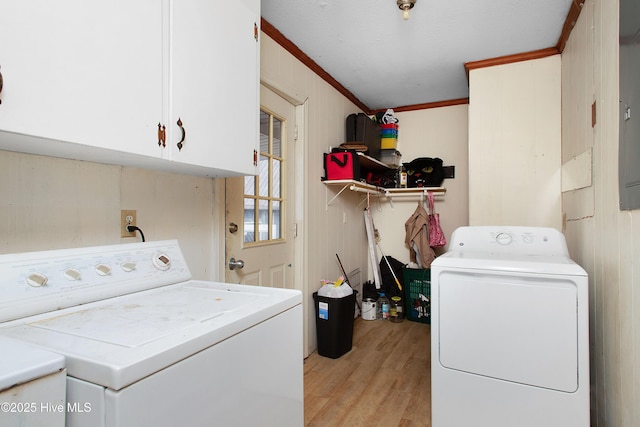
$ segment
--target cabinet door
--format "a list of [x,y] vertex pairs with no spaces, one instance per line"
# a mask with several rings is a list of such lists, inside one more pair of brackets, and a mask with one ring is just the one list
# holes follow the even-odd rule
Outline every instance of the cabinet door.
[[[85,151],[86,145],[157,157],[161,154],[157,142],[157,124],[162,118],[162,7],[156,0],[115,0],[96,2],[81,0],[5,0],[0,15],[0,71],[4,78],[0,109],[0,130],[11,132],[0,135],[0,148],[6,148],[13,133],[42,137],[33,140],[42,148],[33,151],[31,146],[20,147],[24,151],[74,157],[74,151]],[[78,143],[85,147],[59,143],[59,141]]]
[[[207,0],[172,1],[171,12],[171,76],[169,118],[167,126],[170,136],[172,161],[215,169],[211,176],[242,174],[255,174],[254,151],[258,149],[259,79],[258,65],[259,45],[254,36],[254,25],[259,24],[259,17],[240,2],[214,2]],[[182,121],[185,137],[181,151],[176,145],[182,138],[182,131],[176,124],[179,117]]]

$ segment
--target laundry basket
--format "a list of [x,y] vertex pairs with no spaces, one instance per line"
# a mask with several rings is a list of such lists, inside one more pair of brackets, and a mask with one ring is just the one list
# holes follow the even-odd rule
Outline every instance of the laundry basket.
[[403,270],[404,285],[406,316],[408,320],[429,324],[431,319],[430,300],[430,269],[415,269],[404,267]]

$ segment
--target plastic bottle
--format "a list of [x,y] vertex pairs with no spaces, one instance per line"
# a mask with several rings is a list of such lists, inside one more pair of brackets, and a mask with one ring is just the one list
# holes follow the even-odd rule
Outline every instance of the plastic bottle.
[[404,318],[404,313],[402,297],[398,296],[392,296],[390,304],[390,316],[389,318],[391,322],[397,323],[402,322]]
[[385,293],[381,293],[379,299],[378,297],[377,306],[377,312],[378,314],[377,319],[388,320],[389,316],[390,304],[388,299],[385,295]]

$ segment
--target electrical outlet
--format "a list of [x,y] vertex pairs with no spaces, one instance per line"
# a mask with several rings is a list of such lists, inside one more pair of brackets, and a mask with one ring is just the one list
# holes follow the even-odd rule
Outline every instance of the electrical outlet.
[[132,225],[134,226],[137,225],[137,217],[136,210],[121,210],[121,237],[135,237],[136,235],[135,231],[131,232],[127,231],[127,226]]

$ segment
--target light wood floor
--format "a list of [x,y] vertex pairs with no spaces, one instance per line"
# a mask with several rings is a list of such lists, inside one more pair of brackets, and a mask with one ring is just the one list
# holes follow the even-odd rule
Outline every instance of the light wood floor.
[[304,362],[304,417],[306,426],[431,426],[430,353],[430,325],[405,320],[399,324],[381,320],[367,321],[358,317],[355,321],[352,350],[337,359],[326,358],[314,352]]

